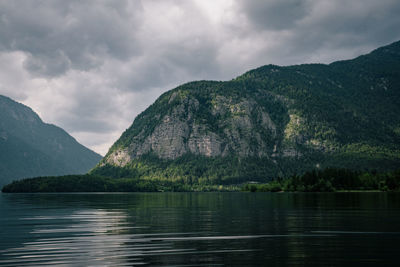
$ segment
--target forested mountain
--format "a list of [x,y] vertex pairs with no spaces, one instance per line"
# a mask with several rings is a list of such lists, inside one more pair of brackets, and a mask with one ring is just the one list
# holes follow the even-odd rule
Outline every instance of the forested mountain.
[[14,101],[7,97],[0,95],[0,186],[19,178],[48,175],[78,174],[87,172],[97,164],[100,160],[101,156],[81,145],[72,137],[62,129],[53,125],[43,123],[39,116],[28,107]]
[[209,81],[198,81],[185,84],[163,94],[150,107],[140,114],[91,173],[116,177],[129,177],[166,179],[191,183],[236,183],[246,181],[265,181],[274,177],[301,173],[314,168],[335,167],[357,169],[391,170],[400,167],[400,41],[354,59],[330,64],[308,64],[284,67],[269,65],[250,71],[230,81],[223,82]]

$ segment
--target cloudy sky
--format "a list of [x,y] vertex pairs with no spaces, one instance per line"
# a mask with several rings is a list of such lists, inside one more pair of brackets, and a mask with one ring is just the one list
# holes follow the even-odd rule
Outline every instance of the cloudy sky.
[[400,0],[202,0],[82,1],[64,0],[42,1],[0,0],[0,94],[8,96],[33,108],[45,122],[52,123],[62,127],[84,145],[104,155],[110,146],[132,122],[134,117],[154,101],[160,94],[185,82],[202,79],[213,80],[229,80],[252,68],[268,64],[286,65],[317,62],[326,63],[342,59],[349,59],[400,39]]

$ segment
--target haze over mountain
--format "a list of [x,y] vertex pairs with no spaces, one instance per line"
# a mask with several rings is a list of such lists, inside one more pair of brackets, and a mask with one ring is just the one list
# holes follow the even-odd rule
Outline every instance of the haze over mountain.
[[192,182],[233,183],[248,180],[267,180],[273,177],[300,173],[313,168],[338,167],[386,170],[400,167],[400,41],[354,59],[330,64],[312,64],[284,67],[269,65],[252,70],[228,82],[202,81],[187,83],[163,94],[147,109],[136,118],[130,128],[125,131],[92,173],[120,177],[161,178]]
[[0,186],[10,182],[15,179],[37,176],[41,176],[85,173],[96,165],[102,157],[78,143],[75,139],[62,129],[56,126],[44,123],[34,111],[26,106],[16,102],[9,98],[0,95]]

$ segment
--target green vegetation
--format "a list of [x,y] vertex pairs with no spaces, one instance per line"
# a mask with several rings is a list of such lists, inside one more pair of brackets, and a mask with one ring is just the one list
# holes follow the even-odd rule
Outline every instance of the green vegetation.
[[35,112],[25,105],[16,102],[9,98],[0,95],[0,186],[9,183],[13,180],[25,177],[48,175],[63,175],[73,173],[82,174],[87,172],[97,164],[101,160],[101,156],[88,149],[80,144],[72,137],[62,129],[53,125],[44,123]]
[[[131,126],[111,148],[104,159],[91,173],[97,175],[116,177],[136,177],[146,180],[158,179],[191,184],[238,184],[250,180],[265,183],[278,176],[287,177],[294,173],[301,174],[318,166],[322,169],[330,167],[356,170],[375,169],[380,172],[396,170],[400,164],[400,51],[400,41],[387,46],[380,48],[367,55],[350,60],[337,62],[328,65],[320,64],[308,64],[285,67],[269,65],[252,70],[230,81],[225,82],[201,81],[187,83],[163,94],[147,109],[136,118]],[[193,124],[201,125],[201,131],[217,136],[221,142],[221,150],[229,151],[223,156],[207,157],[203,155],[186,153],[178,158],[168,159],[161,159],[152,148],[148,150],[143,149],[129,160],[130,162],[122,167],[107,158],[115,152],[123,150],[133,154],[138,147],[154,133],[154,129],[161,125],[166,115],[176,118],[185,125],[182,147],[187,148]],[[262,113],[268,114],[276,129],[271,131],[262,126]],[[163,139],[158,136],[151,136],[156,143],[172,144],[171,139]],[[240,156],[240,151],[251,151],[253,157]],[[249,145],[243,149],[242,143]]]
[[270,161],[260,158],[254,157],[243,159],[236,157],[210,157],[187,154],[174,160],[159,159],[155,154],[147,154],[138,159],[134,160],[124,167],[119,167],[108,164],[93,170],[89,174],[120,178],[134,177],[145,180],[153,180],[168,181],[186,184],[214,185],[219,184],[225,185],[242,183],[247,181],[250,176],[254,181],[265,182],[273,178],[269,174],[271,170],[278,171],[273,168],[277,167]]
[[[329,167],[338,168],[344,168],[355,171],[364,169],[367,166],[380,172],[394,169],[398,166],[398,159],[385,154],[352,153],[348,152],[327,155],[314,152],[315,153],[304,154],[298,158],[277,158],[274,163],[270,158],[264,157],[253,157],[241,158],[233,156],[219,157],[209,157],[190,154],[186,154],[174,160],[162,159],[153,154],[146,154],[139,158],[133,160],[124,167],[120,167],[107,164],[99,168],[93,169],[89,174],[117,178],[125,178],[134,177],[143,180],[150,180],[167,181],[184,184],[215,185],[220,185],[241,184],[250,181],[261,183],[265,183],[270,181],[277,177],[290,177],[293,173],[302,174],[315,168],[317,161],[321,170]],[[386,152],[382,149],[382,153]]]
[[[200,81],[187,83],[163,94],[148,108],[136,117],[132,125],[126,130],[101,161],[87,176],[71,176],[53,181],[48,177],[13,185],[19,187],[32,183],[25,191],[172,191],[217,190],[221,184],[222,189],[252,181],[248,190],[281,191],[386,190],[397,190],[397,173],[375,174],[367,172],[359,173],[359,170],[375,170],[379,173],[395,171],[400,165],[400,41],[380,48],[367,55],[351,60],[336,62],[328,65],[320,64],[308,64],[285,67],[269,65],[250,71],[228,82]],[[17,162],[22,165],[28,163],[28,157]],[[315,168],[327,170],[307,172]],[[79,188],[69,188],[75,182]],[[0,137],[0,151],[4,139]],[[284,180],[275,177],[292,177]],[[71,160],[62,158],[64,163]],[[61,188],[64,182],[66,189]]]
[[242,187],[242,191],[259,192],[278,192],[282,191],[291,192],[324,192],[347,191],[364,191],[368,190],[389,191],[400,191],[400,170],[386,173],[352,171],[347,169],[343,169],[327,168],[327,169],[320,171],[313,170],[300,176],[295,175],[286,179],[278,178],[266,184],[247,184]]
[[[307,172],[300,176],[294,175],[288,178],[277,178],[267,183],[261,184],[256,182],[243,184],[208,184],[194,183],[189,181],[158,179],[120,178],[113,178],[94,175],[73,175],[54,177],[43,177],[31,178],[13,182],[3,187],[2,191],[6,193],[61,192],[198,192],[217,191],[221,192],[228,191],[272,192],[324,192],[347,191],[364,191],[368,190],[383,191],[400,191],[400,170],[386,173],[353,171],[348,169],[328,168],[324,170],[315,170]],[[246,180],[255,180],[248,177]]]
[[12,182],[2,188],[2,192],[7,193],[34,193],[45,192],[49,193],[58,192],[162,192],[166,191],[171,192],[187,192],[228,191],[239,191],[239,186],[207,185],[191,185],[183,183],[163,180],[144,180],[133,178],[114,178],[91,175],[66,175],[68,176],[30,178]]

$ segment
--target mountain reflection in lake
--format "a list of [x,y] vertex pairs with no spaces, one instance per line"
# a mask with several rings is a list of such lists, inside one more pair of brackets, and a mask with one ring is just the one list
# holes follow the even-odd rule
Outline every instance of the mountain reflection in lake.
[[160,266],[233,266],[308,265],[341,266],[345,264],[376,265],[397,265],[397,256],[400,251],[400,194],[391,193],[332,193],[320,194],[268,193],[131,193],[127,194],[0,194],[0,265],[9,266],[53,265],[62,266],[133,266],[137,265]]

